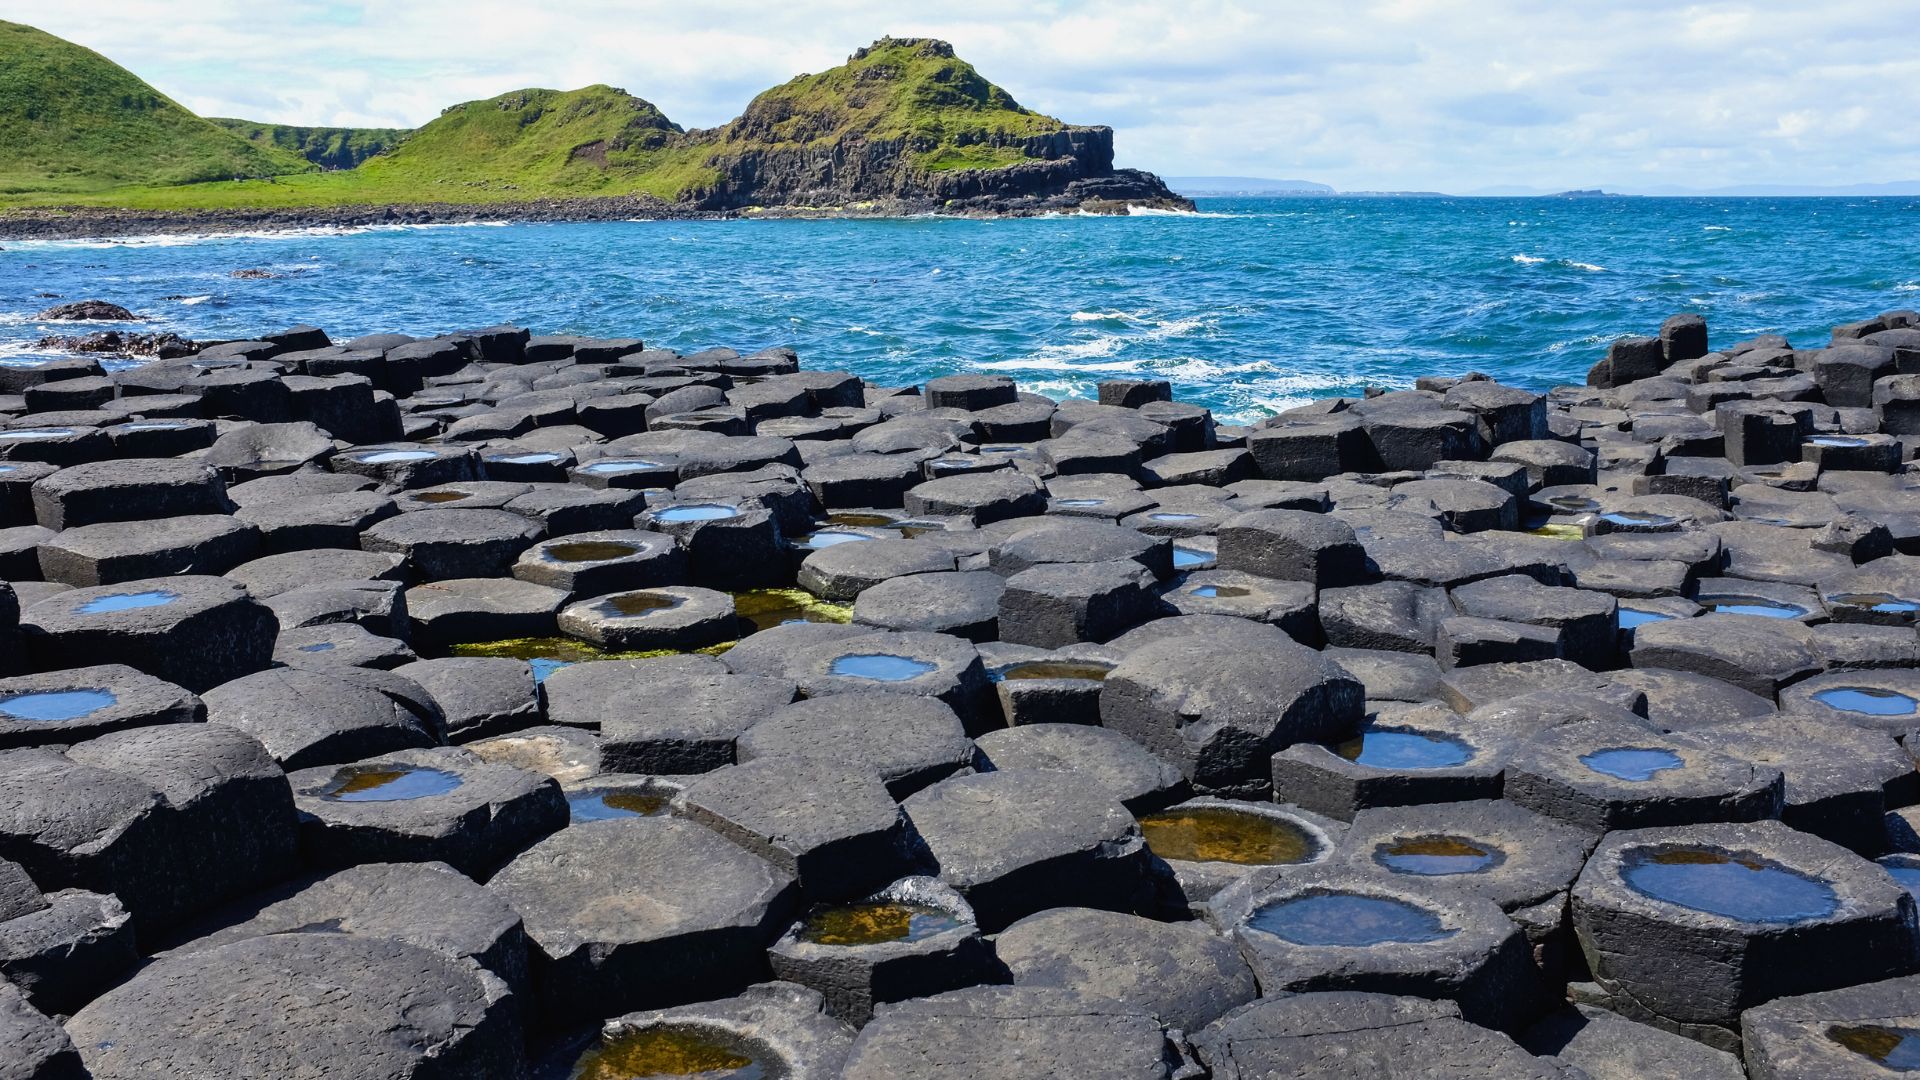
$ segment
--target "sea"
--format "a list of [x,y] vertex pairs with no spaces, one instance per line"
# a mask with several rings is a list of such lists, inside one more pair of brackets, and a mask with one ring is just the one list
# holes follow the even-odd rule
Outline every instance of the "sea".
[[377,331],[427,335],[512,321],[543,333],[633,337],[670,349],[794,347],[808,367],[851,371],[876,384],[901,385],[955,372],[1001,372],[1040,394],[1089,397],[1104,378],[1167,378],[1180,399],[1212,407],[1225,421],[1249,422],[1318,397],[1411,385],[1417,376],[1478,371],[1533,389],[1580,380],[1616,336],[1650,333],[1672,312],[1703,312],[1716,345],[1763,333],[1785,333],[1797,346],[1826,342],[1831,325],[1920,304],[1920,198],[1466,198],[1305,196],[1199,199],[1197,212],[1015,219],[739,220],[382,227],[253,234],[0,242],[0,364],[29,361],[41,336],[89,329],[34,318],[57,299],[105,298],[147,318],[138,330],[168,330],[196,340],[235,339],[300,323],[319,325],[339,340]]

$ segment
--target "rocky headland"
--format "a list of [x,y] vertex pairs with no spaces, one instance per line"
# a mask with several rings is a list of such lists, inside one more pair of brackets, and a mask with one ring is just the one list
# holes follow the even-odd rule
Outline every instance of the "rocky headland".
[[1473,374],[1301,407],[1247,428],[1223,424],[1153,380],[1101,383],[1098,401],[1049,399],[987,374],[890,387],[803,365],[793,351],[672,353],[635,338],[574,338],[499,326],[422,339],[289,328],[110,373],[84,355],[0,366],[0,1041],[9,1075],[114,1080],[178,1075],[499,1078],[636,1076],[1225,1078],[1276,1075],[1516,1076],[1868,1077],[1907,1067],[1920,1034],[1920,779],[1908,741],[1920,723],[1919,313],[1898,311],[1835,327],[1828,341],[1713,341],[1697,315],[1613,343],[1583,384],[1537,393]]

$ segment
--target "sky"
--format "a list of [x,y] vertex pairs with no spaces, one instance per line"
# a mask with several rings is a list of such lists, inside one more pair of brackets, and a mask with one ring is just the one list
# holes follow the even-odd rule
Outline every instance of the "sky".
[[1778,0],[1692,4],[1637,0],[1368,0],[1284,3],[977,0],[959,4],[562,0],[410,0],[382,3],[272,0],[0,0],[0,18],[28,23],[102,52],[200,114],[317,125],[419,126],[448,105],[529,86],[564,88],[607,82],[653,102],[683,127],[715,126],[737,115],[754,93],[804,72],[824,70],[880,35],[941,37],[1024,105],[1074,123],[1112,125],[1120,164],[1178,176],[1229,175],[1314,180],[1345,190],[1646,189],[1760,184],[1832,185],[1920,180],[1920,49],[1910,45],[1920,0]]

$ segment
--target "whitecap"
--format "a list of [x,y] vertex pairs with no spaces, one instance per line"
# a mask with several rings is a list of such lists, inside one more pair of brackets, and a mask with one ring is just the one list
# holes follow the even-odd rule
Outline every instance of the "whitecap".
[[1606,268],[1601,266],[1589,263],[1567,260],[1564,264],[1572,268],[1591,272],[1606,272]]
[[1729,232],[1733,231],[1731,227],[1716,225],[1703,226],[1703,231],[1712,232]]
[[1893,290],[1897,292],[1920,292],[1920,283],[1909,282],[1896,285]]
[[183,305],[198,305],[206,303],[212,299],[212,295],[200,295],[198,296],[189,296],[180,298],[178,302]]
[[1128,216],[1183,218],[1205,218],[1222,219],[1235,216],[1227,213],[1179,210],[1135,205],[1128,205]]
[[1515,254],[1510,257],[1512,262],[1525,265],[1529,265],[1542,264],[1550,261],[1543,257],[1537,257],[1524,254]]

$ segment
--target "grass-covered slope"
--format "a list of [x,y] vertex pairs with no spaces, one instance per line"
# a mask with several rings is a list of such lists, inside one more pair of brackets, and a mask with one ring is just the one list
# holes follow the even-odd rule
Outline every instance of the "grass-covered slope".
[[263,123],[231,118],[209,117],[210,122],[258,146],[297,154],[313,164],[326,169],[351,169],[371,157],[391,150],[411,133],[411,129],[316,127]]
[[985,79],[944,42],[928,39],[883,39],[855,53],[847,63],[821,73],[801,76],[756,96],[743,115],[717,132],[722,145],[758,148],[904,141],[913,164],[925,169],[994,168],[1018,163],[1026,156],[1020,148],[1027,138],[1067,128],[1061,121],[1023,108],[1004,90]]
[[121,67],[94,52],[27,26],[0,20],[0,192],[88,192],[125,185],[168,185],[299,172],[313,167],[297,155],[255,145],[193,114]]
[[473,190],[483,195],[516,192],[532,197],[646,193],[670,200],[706,179],[700,150],[652,104],[611,87],[596,85],[573,91],[530,89],[455,106],[417,131],[391,153],[368,161],[358,170],[370,183],[413,190],[434,186]]
[[1077,128],[1025,108],[937,40],[884,38],[829,71],[799,77],[757,96],[740,117],[718,128],[686,132],[643,99],[603,84],[570,91],[528,89],[454,106],[414,131],[298,127],[194,117],[121,69],[88,51],[25,27],[2,23],[6,51],[31,62],[0,64],[0,207],[106,207],[139,211],[269,211],[379,205],[493,205],[604,196],[649,196],[691,210],[866,204],[872,200],[961,198],[989,191],[1056,189],[1068,179],[1111,171],[1111,138],[1108,129]]

